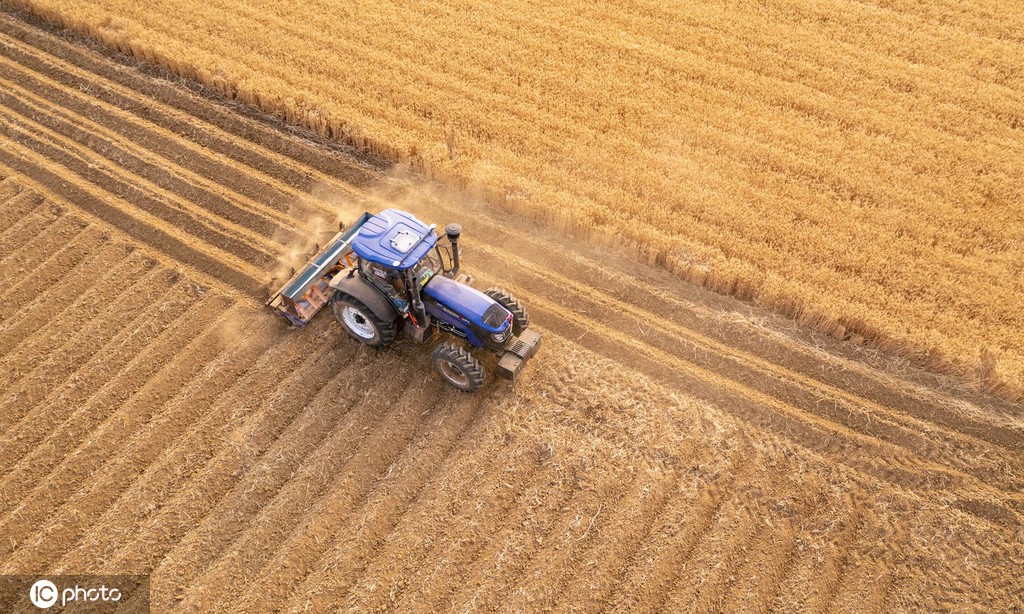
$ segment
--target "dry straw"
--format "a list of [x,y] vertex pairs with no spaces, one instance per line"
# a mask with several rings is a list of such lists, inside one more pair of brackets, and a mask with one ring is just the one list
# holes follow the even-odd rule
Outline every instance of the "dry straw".
[[16,0],[18,6],[334,139],[410,164],[431,177],[453,182],[508,210],[624,248],[715,291],[750,299],[837,337],[863,340],[971,379],[992,392],[1013,399],[1024,393],[1024,135],[1023,13],[991,0],[963,5],[777,2],[663,5],[480,3],[389,5],[359,1],[167,2]]

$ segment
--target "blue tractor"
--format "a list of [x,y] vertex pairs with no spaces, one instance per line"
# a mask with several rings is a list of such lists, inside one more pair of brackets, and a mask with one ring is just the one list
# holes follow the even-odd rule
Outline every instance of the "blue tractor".
[[440,244],[434,225],[426,225],[410,213],[389,208],[377,214],[364,213],[355,223],[341,231],[266,303],[294,325],[304,327],[322,307],[329,304],[339,324],[355,339],[376,349],[389,345],[402,330],[415,341],[423,344],[441,332],[448,338],[435,345],[431,360],[444,379],[460,390],[470,392],[478,389],[485,383],[485,368],[473,352],[478,347],[496,355],[498,375],[514,381],[540,346],[540,334],[530,329],[527,310],[513,294],[496,287],[481,292],[472,287],[472,277],[460,273],[459,224],[449,224],[445,230],[450,246]]

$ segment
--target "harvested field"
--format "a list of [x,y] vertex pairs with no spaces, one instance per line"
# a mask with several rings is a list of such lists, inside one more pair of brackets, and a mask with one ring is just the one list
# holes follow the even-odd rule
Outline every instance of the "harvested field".
[[[1024,609],[1019,569],[1024,565],[1024,409],[863,346],[826,339],[762,309],[706,291],[611,250],[576,243],[473,199],[301,134],[0,13],[0,548],[0,573],[150,573],[155,611],[875,611],[987,611]],[[289,329],[261,307],[269,277],[303,253],[315,232],[385,204],[399,204],[432,221],[460,220],[465,228],[466,263],[484,286],[500,282],[525,299],[546,345],[516,386],[496,381],[474,396],[453,391],[429,368],[429,349],[404,341],[378,353],[349,340],[326,313],[302,331]]]
[[1010,400],[1024,394],[1024,108],[1024,10],[1015,3],[803,0],[681,2],[379,2],[328,0],[298,3],[277,0],[176,2],[7,0],[108,44],[332,137],[370,147],[442,177],[474,185],[506,209],[633,249],[690,281],[761,304],[839,338],[855,338],[967,377]]

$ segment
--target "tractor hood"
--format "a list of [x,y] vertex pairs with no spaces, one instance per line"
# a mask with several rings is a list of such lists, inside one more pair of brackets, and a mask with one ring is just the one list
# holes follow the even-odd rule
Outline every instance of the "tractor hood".
[[424,288],[425,295],[470,321],[475,325],[493,332],[504,330],[512,315],[503,307],[487,295],[469,286],[440,275],[431,278]]

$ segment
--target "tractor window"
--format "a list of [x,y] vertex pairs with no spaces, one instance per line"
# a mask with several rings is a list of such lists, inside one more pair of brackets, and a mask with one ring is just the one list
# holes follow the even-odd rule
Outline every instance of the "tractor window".
[[437,245],[434,251],[436,254],[435,256],[441,269],[439,269],[447,274],[454,266],[452,254],[449,248],[441,245]]
[[422,287],[430,278],[441,271],[441,262],[436,249],[427,253],[414,268],[414,276]]
[[401,275],[396,271],[382,265],[368,261],[363,260],[363,272],[368,279],[375,285],[390,296],[396,299],[404,300],[405,296],[404,286]]

